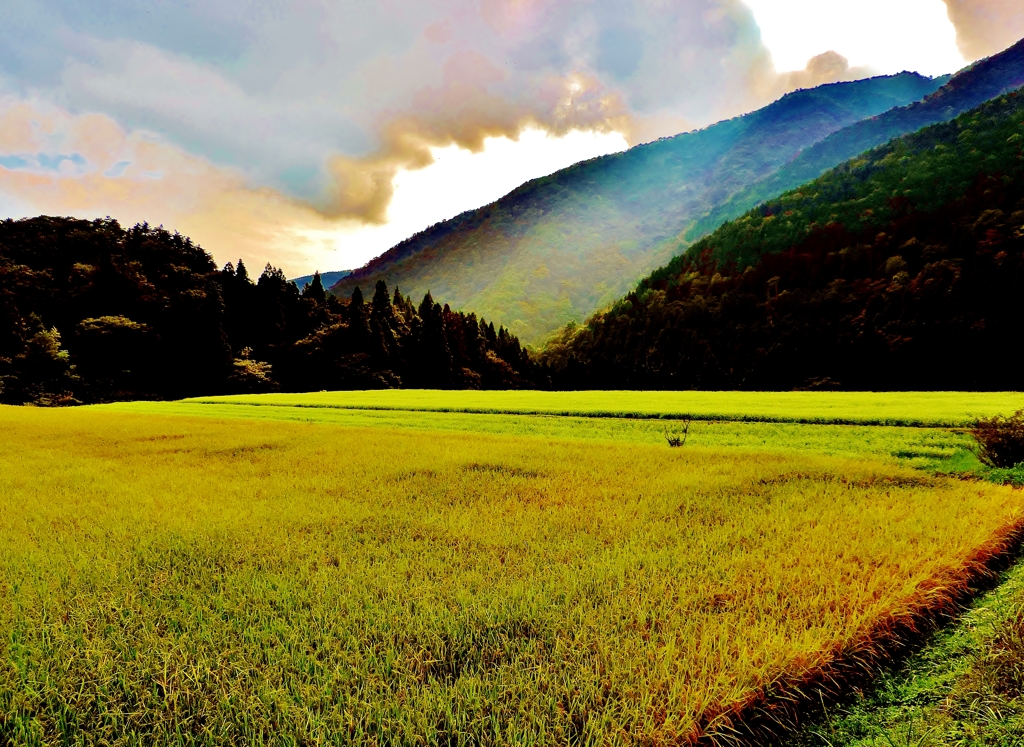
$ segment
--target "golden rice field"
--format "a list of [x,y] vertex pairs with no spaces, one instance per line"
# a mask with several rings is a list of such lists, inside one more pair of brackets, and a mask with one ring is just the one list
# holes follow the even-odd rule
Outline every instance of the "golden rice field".
[[846,662],[869,662],[889,635],[956,596],[1024,526],[1022,493],[1001,486],[936,477],[903,465],[898,454],[956,449],[962,436],[938,429],[705,422],[684,449],[668,449],[656,424],[565,417],[450,414],[435,412],[314,412],[278,405],[255,407],[191,403],[137,404],[58,410],[0,407],[0,744],[650,744],[730,741],[745,720]]

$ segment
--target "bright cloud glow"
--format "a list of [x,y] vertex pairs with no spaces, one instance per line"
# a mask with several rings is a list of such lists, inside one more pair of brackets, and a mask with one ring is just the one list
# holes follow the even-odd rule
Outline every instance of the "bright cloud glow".
[[940,0],[859,0],[855,2],[836,2],[832,0],[743,0],[754,13],[763,41],[770,51],[777,69],[781,72],[803,69],[810,57],[832,50],[846,57],[853,67],[866,66],[883,75],[909,70],[928,75],[937,75],[954,72],[966,64],[956,45],[956,30],[948,18],[945,4]]
[[524,182],[584,160],[622,150],[628,145],[622,134],[574,130],[556,137],[540,129],[525,129],[516,140],[505,137],[486,138],[478,154],[455,146],[430,149],[434,162],[419,170],[400,170],[393,179],[394,194],[383,225],[367,225],[351,220],[333,220],[315,211],[311,206],[272,189],[254,188],[240,172],[219,167],[147,132],[127,132],[106,115],[76,115],[44,103],[0,97],[0,217],[25,217],[39,214],[70,215],[93,218],[112,214],[128,226],[139,220],[181,231],[209,249],[220,264],[242,258],[255,269],[269,260],[293,277],[318,269],[325,271],[355,268],[403,240],[433,224],[496,200]]
[[432,149],[434,163],[420,170],[401,170],[393,180],[395,191],[388,209],[388,222],[380,227],[349,224],[335,230],[297,230],[294,236],[318,248],[317,268],[325,271],[358,267],[402,240],[436,223],[497,200],[526,181],[552,173],[580,161],[625,150],[628,142],[622,134],[573,131],[559,137],[538,129],[526,129],[516,141],[505,137],[486,138],[483,151],[476,153],[454,146]]

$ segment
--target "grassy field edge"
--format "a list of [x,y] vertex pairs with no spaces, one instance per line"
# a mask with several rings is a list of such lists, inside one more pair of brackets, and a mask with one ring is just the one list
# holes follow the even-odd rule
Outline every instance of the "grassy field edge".
[[955,422],[940,420],[896,418],[814,417],[789,417],[766,415],[747,415],[723,413],[657,413],[624,410],[620,411],[608,410],[588,411],[554,410],[519,408],[451,407],[437,407],[423,406],[409,407],[377,405],[310,404],[293,404],[283,405],[277,402],[229,401],[218,399],[196,398],[181,401],[186,403],[251,407],[293,407],[297,409],[314,409],[399,412],[426,412],[431,413],[570,417],[604,419],[713,422],[766,423],[813,425],[853,425],[893,427],[940,428],[963,427],[970,425],[972,421],[966,419]]
[[827,665],[802,672],[784,674],[747,702],[722,712],[709,714],[692,736],[691,744],[742,747],[752,747],[777,742],[796,733],[802,726],[821,720],[827,708],[848,699],[851,689],[867,686],[889,667],[926,643],[929,636],[945,626],[953,623],[982,595],[998,585],[1002,573],[1020,561],[1024,542],[1024,524],[1024,520],[1006,527],[964,564],[965,572],[958,578],[936,579],[932,585],[918,590],[919,600],[906,615],[883,617],[849,646],[835,652],[835,657]]
[[1019,747],[1024,743],[1024,657],[1024,563],[1019,555],[951,624],[942,627],[919,648],[884,671],[865,688],[855,690],[834,707],[821,710],[820,717],[804,723],[784,747],[891,747],[895,745],[915,745],[919,747],[948,747],[979,744]]

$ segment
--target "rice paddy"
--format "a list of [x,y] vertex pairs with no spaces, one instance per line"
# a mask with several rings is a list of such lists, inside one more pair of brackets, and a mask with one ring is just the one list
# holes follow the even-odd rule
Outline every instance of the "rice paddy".
[[[946,478],[917,468],[966,452],[965,436],[950,429],[730,421],[694,423],[686,448],[667,448],[664,422],[652,419],[454,412],[376,407],[368,392],[330,395],[364,407],[291,407],[272,395],[259,408],[223,402],[139,403],[61,410],[0,407],[0,741],[18,744],[684,744],[737,739],[745,720],[857,663],[869,667],[890,639],[960,597],[994,556],[1012,546],[1024,522],[1024,499],[1010,487]],[[900,418],[957,419],[952,400]],[[963,399],[959,412],[985,403]],[[773,404],[750,408],[763,417]]]

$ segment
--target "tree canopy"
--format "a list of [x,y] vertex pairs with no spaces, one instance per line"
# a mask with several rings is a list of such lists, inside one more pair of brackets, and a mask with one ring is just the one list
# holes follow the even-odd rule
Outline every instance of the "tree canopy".
[[368,305],[357,288],[350,301],[328,296],[318,275],[301,292],[280,270],[268,265],[254,282],[242,261],[218,270],[209,254],[184,236],[144,224],[124,230],[116,221],[41,217],[0,223],[0,402],[52,404],[258,391],[401,386],[464,387],[517,387],[530,382],[537,370],[515,337],[474,316],[439,306],[428,294],[418,308],[396,289],[393,296],[382,282]]

